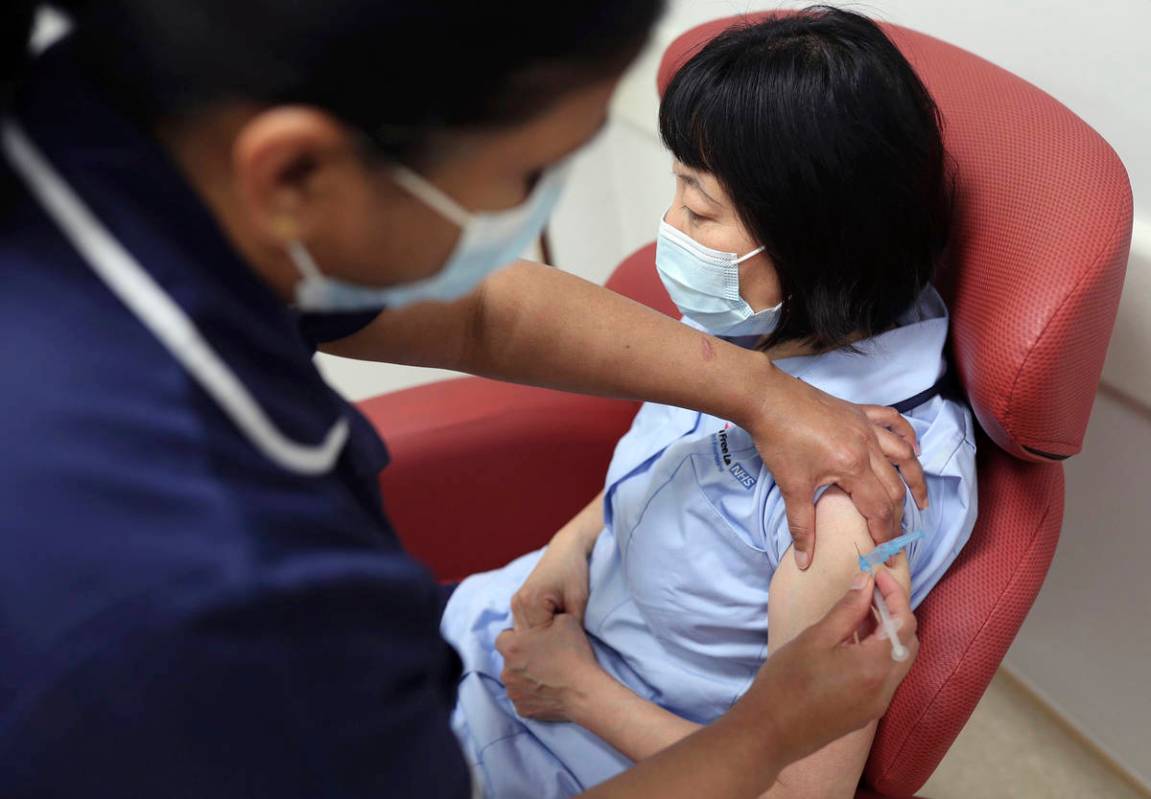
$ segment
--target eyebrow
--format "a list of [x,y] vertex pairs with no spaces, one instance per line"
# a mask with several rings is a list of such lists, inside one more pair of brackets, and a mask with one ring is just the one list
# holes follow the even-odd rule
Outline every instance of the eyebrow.
[[703,188],[700,181],[695,176],[673,169],[673,174],[695,189],[707,200],[717,207],[722,207],[722,204],[709,195]]

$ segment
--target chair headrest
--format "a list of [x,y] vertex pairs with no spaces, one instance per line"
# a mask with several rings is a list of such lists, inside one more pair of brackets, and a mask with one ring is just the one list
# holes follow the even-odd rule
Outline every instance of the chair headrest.
[[[955,46],[898,26],[883,24],[884,31],[910,61],[934,97],[944,118],[944,141],[955,172],[955,203],[951,242],[937,284],[952,312],[951,359],[981,426],[1000,447],[1019,458],[1038,461],[1066,458],[1080,450],[1118,307],[1131,239],[1132,199],[1127,173],[1117,155],[1098,133],[1052,97],[1013,74]],[[771,12],[714,20],[683,33],[665,51],[657,78],[661,96],[677,69],[721,31],[733,25],[758,23],[781,12]]]

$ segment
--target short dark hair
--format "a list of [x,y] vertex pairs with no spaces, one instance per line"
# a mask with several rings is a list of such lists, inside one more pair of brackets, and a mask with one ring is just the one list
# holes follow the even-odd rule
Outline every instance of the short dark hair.
[[713,174],[730,196],[743,223],[775,263],[784,296],[781,323],[764,346],[800,339],[822,350],[842,346],[856,331],[870,336],[889,328],[929,283],[946,241],[950,214],[950,191],[937,106],[907,60],[874,22],[853,12],[819,6],[752,24],[739,24],[721,33],[684,64],[668,85],[660,109],[660,133],[668,149],[684,165]]

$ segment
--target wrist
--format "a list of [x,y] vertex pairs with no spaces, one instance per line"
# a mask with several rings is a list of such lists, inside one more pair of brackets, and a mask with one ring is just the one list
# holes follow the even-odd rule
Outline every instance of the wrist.
[[581,530],[573,526],[569,525],[556,532],[549,543],[548,548],[556,550],[569,552],[573,555],[582,555],[586,557],[590,552],[590,547],[585,541]]
[[578,524],[573,523],[563,526],[552,538],[550,544],[561,548],[565,548],[581,554],[586,557],[591,554],[602,528],[600,525]]
[[565,700],[566,713],[571,721],[594,732],[596,719],[602,716],[601,711],[605,702],[609,701],[613,690],[622,687],[596,663],[587,665],[572,682]]
[[743,378],[738,387],[736,404],[734,412],[728,419],[756,437],[770,423],[772,403],[777,394],[776,387],[781,379],[790,379],[788,375],[779,370],[764,353],[754,350],[746,350],[746,366],[741,368],[738,372]]
[[603,528],[601,514],[598,518],[596,524],[588,524],[583,526],[580,530],[578,536],[578,540],[580,548],[586,556],[590,556],[595,547],[596,543]]
[[773,711],[777,709],[778,697],[760,696],[764,692],[755,690],[755,685],[716,723],[734,728],[736,732],[735,739],[751,750],[750,754],[757,762],[765,765],[773,776],[771,783],[791,761],[787,755],[789,731],[781,728]]

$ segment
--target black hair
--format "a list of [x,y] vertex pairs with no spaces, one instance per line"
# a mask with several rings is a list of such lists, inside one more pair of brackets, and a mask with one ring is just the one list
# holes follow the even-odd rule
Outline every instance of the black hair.
[[950,193],[937,106],[907,60],[874,22],[856,13],[819,6],[754,24],[740,24],[722,32],[685,63],[668,84],[660,109],[660,133],[668,149],[684,165],[713,174],[732,200],[742,222],[775,263],[784,297],[781,322],[763,346],[801,340],[822,351],[844,345],[855,332],[871,336],[892,326],[932,278],[948,236]]
[[8,97],[21,73],[27,58],[30,31],[36,12],[36,2],[32,0],[6,0],[8,6],[0,15],[0,107],[7,103]]
[[[86,68],[139,122],[184,117],[218,101],[243,100],[269,104],[298,103],[322,108],[364,134],[384,156],[411,157],[436,129],[511,124],[541,112],[558,94],[617,72],[642,48],[665,0],[582,0],[549,4],[544,16],[537,3],[518,0],[483,3],[469,0],[60,0],[51,4],[70,13],[76,25],[73,40]],[[6,0],[0,15],[0,82],[12,88],[23,66],[35,0]]]

